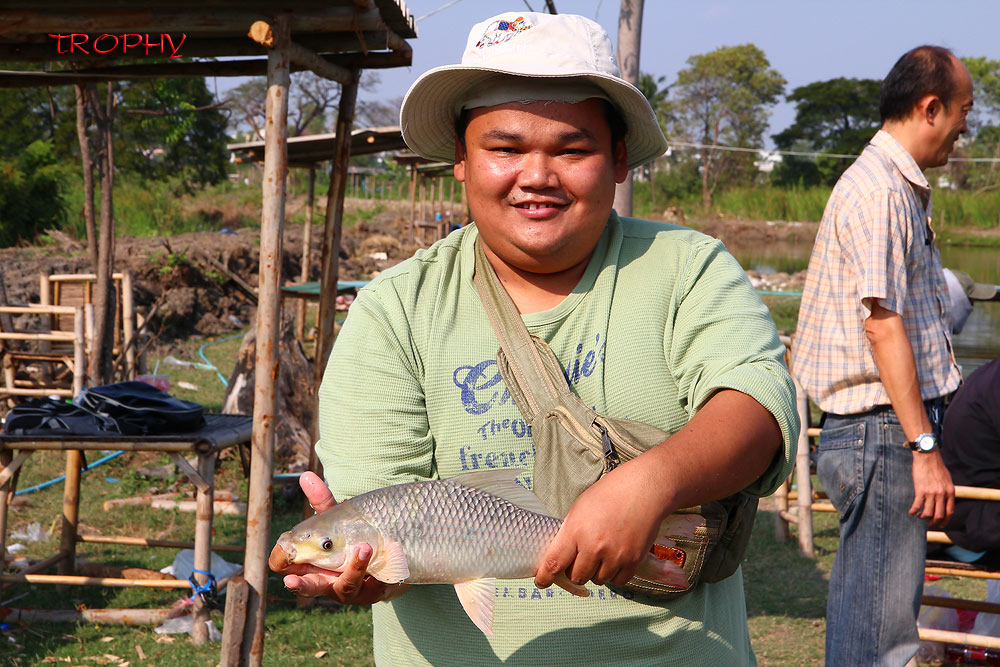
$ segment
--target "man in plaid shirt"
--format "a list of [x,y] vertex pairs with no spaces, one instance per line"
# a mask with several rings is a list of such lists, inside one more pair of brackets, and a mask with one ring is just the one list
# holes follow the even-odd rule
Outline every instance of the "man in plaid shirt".
[[839,514],[841,539],[831,575],[827,611],[826,661],[828,665],[903,665],[915,655],[918,645],[916,623],[922,592],[926,523],[941,526],[952,516],[955,490],[936,444],[944,400],[961,384],[961,370],[955,361],[949,329],[949,298],[930,222],[930,187],[923,171],[946,164],[957,139],[966,131],[966,116],[972,106],[972,81],[962,62],[944,48],[922,45],[899,59],[881,85],[880,100],[882,128],[836,185],[824,213],[810,261],[796,335],[793,370],[810,396],[826,414],[817,457],[817,475]]

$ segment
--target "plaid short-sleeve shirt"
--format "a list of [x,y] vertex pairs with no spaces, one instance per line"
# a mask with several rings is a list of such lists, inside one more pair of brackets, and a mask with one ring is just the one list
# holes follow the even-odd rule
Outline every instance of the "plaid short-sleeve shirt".
[[850,415],[890,403],[873,358],[863,324],[871,312],[871,301],[900,314],[913,350],[923,399],[938,398],[958,388],[962,373],[954,358],[948,323],[950,302],[930,224],[930,186],[911,155],[888,133],[880,130],[836,185],[827,204],[810,260],[793,349],[793,371],[807,392],[823,411]]

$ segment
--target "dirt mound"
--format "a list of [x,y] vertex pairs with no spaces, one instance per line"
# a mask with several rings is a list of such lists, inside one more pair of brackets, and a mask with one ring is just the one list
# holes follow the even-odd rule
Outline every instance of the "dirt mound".
[[[255,317],[255,299],[252,294],[258,283],[259,259],[259,229],[227,230],[219,232],[190,233],[166,238],[119,237],[116,242],[115,270],[132,273],[136,308],[148,321],[145,331],[158,342],[150,349],[171,348],[173,341],[193,335],[221,335],[247,325]],[[339,268],[340,280],[367,280],[412,254],[418,246],[408,242],[405,218],[389,209],[343,229]],[[58,273],[84,273],[92,270],[82,244],[59,234],[52,246],[0,249],[0,271],[10,303],[37,303],[39,299],[39,275]],[[304,229],[302,225],[286,224],[281,268],[283,285],[300,281]],[[321,224],[312,227],[310,277],[315,280],[320,274],[323,229]]]

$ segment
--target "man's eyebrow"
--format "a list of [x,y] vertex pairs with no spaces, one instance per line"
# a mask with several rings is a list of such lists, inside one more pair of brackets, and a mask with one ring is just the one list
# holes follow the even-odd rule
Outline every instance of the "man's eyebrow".
[[[596,140],[595,135],[586,128],[581,128],[573,130],[569,130],[555,134],[555,139],[561,143],[568,143],[576,141]],[[488,140],[504,142],[518,142],[523,140],[523,135],[517,132],[503,129],[504,128],[494,128],[487,131],[483,134],[483,139]]]

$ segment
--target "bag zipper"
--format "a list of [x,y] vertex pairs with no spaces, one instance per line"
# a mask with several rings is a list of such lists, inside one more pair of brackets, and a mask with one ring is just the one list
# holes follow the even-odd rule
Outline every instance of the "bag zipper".
[[622,461],[619,449],[630,459],[635,457],[644,452],[628,443],[608,425],[603,424],[599,419],[595,419],[591,427],[599,433],[600,437],[592,430],[587,430],[561,405],[557,405],[549,412],[556,416],[578,441],[585,445],[593,453],[601,457],[605,465],[605,473],[609,472],[618,466]]

